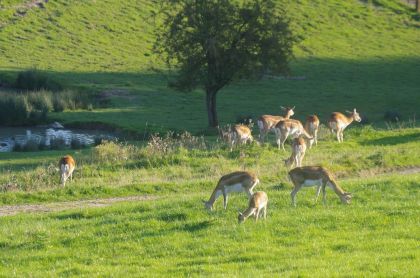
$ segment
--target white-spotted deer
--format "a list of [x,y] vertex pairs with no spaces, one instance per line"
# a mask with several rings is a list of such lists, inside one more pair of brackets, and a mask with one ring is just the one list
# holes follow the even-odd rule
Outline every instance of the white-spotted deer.
[[308,116],[307,116],[305,124],[305,129],[309,135],[310,135],[314,138],[309,140],[309,148],[311,148],[313,144],[317,145],[317,140],[318,130],[320,122],[318,117],[315,115],[310,115]]
[[294,138],[298,137],[302,135],[308,139],[312,139],[312,137],[307,133],[302,124],[300,121],[292,119],[288,119],[286,120],[282,120],[277,123],[275,127],[276,139],[278,147],[279,150],[281,146],[281,148],[285,151],[284,144],[289,135],[293,137]]
[[234,145],[239,145],[246,144],[247,142],[251,143],[253,142],[253,138],[251,129],[249,126],[241,124],[237,124],[232,128],[231,135],[231,152],[232,150]]
[[268,197],[266,193],[262,191],[256,191],[251,197],[249,201],[248,208],[243,212],[239,212],[238,218],[238,222],[241,223],[245,221],[248,217],[253,216],[255,217],[255,221],[259,221],[258,220],[262,213],[265,220],[266,218],[266,214],[268,201]]
[[222,176],[216,186],[216,187],[211,195],[209,200],[204,202],[206,208],[212,210],[215,202],[222,194],[224,202],[224,209],[228,208],[227,207],[228,199],[228,194],[232,192],[246,192],[249,198],[253,195],[253,190],[259,182],[259,180],[255,174],[245,171],[238,171]]
[[316,196],[316,202],[318,199],[321,188],[323,193],[323,203],[326,204],[326,186],[330,187],[339,197],[343,204],[350,204],[352,198],[351,193],[346,192],[338,185],[330,172],[326,169],[320,166],[306,166],[304,167],[299,167],[292,169],[289,173],[289,177],[294,185],[294,188],[291,193],[292,204],[296,207],[296,200],[295,198],[298,191],[303,187],[307,187],[318,186]]
[[302,165],[302,161],[304,157],[306,150],[306,142],[304,138],[300,137],[297,138],[294,138],[292,142],[292,152],[291,156],[287,159],[285,161],[285,166],[288,167],[292,167],[294,163],[295,167],[297,167],[303,166]]
[[328,123],[331,131],[334,135],[335,132],[338,142],[343,142],[343,135],[344,129],[348,126],[354,121],[361,122],[361,118],[359,114],[356,112],[356,108],[354,108],[353,112],[349,111],[345,111],[349,114],[349,116],[345,116],[345,115],[339,112],[334,112],[332,113]]
[[289,107],[285,107],[281,106],[281,108],[284,112],[284,116],[263,115],[259,118],[257,122],[260,132],[260,139],[261,143],[263,143],[267,134],[274,129],[275,125],[280,121],[286,119],[288,119],[295,114],[294,113],[295,106],[291,108]]
[[64,187],[67,180],[70,176],[70,180],[72,180],[72,175],[76,165],[75,162],[75,161],[72,156],[68,155],[66,155],[59,160],[60,178],[60,182],[62,185]]

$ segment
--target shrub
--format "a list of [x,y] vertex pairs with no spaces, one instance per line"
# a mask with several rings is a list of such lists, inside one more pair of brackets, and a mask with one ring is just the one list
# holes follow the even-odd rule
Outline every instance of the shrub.
[[132,158],[136,155],[137,149],[135,146],[126,144],[116,141],[104,141],[99,145],[94,148],[93,156],[95,160],[101,163],[105,163],[122,162],[126,161]]
[[55,81],[51,80],[46,73],[40,71],[35,69],[24,71],[19,73],[16,80],[15,85],[16,89],[27,90],[39,90],[43,89],[56,91],[62,89],[61,85]]

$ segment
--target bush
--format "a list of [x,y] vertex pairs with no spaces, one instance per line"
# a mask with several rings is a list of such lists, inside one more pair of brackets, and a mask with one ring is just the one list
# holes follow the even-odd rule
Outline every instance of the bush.
[[51,80],[46,73],[40,71],[35,69],[24,71],[19,73],[16,80],[15,85],[16,89],[27,90],[39,90],[43,89],[56,91],[62,89],[61,85],[55,81]]
[[96,161],[100,163],[104,163],[123,162],[133,158],[137,153],[137,149],[135,146],[126,144],[116,141],[105,141],[94,148],[93,156]]

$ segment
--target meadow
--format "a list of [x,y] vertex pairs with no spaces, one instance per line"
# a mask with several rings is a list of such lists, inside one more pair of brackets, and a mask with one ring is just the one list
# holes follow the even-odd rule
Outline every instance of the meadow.
[[[280,113],[280,106],[296,106],[294,117],[303,121],[307,114],[318,113],[322,122],[319,145],[307,151],[303,165],[323,165],[334,173],[341,187],[353,194],[352,204],[343,206],[333,191],[327,189],[327,204],[315,203],[315,188],[303,189],[297,194],[297,207],[291,206],[290,193],[292,188],[283,160],[290,156],[290,145],[285,152],[277,150],[272,135],[268,144],[240,146],[231,152],[207,127],[203,92],[199,90],[188,93],[174,91],[166,86],[171,74],[152,53],[153,29],[159,21],[157,1],[136,0],[120,1],[47,1],[41,7],[30,5],[34,1],[4,0],[0,2],[0,94],[14,93],[9,87],[21,71],[35,68],[65,88],[97,100],[91,109],[67,108],[62,112],[48,112],[47,121],[58,120],[66,125],[111,127],[129,135],[130,142],[106,142],[91,149],[0,153],[0,207],[14,211],[17,205],[63,205],[63,211],[23,213],[0,217],[0,277],[82,276],[86,277],[121,276],[220,276],[383,277],[416,277],[419,272],[420,129],[416,121],[419,112],[420,64],[420,16],[402,1],[394,0],[359,1],[323,0],[278,1],[288,8],[293,27],[302,40],[296,47],[291,77],[268,76],[261,80],[241,80],[223,89],[218,96],[218,110],[221,124],[232,123],[243,117]],[[237,224],[237,212],[247,206],[246,194],[232,194],[226,211],[218,199],[215,212],[205,210],[201,200],[207,200],[221,175],[237,170],[255,171],[262,183],[256,189],[267,192],[269,199],[267,220],[255,223],[251,218],[241,225]],[[362,114],[363,124],[354,123],[344,132],[344,143],[339,144],[324,125],[330,112],[350,110],[355,107]],[[77,161],[74,179],[63,188],[59,186],[58,158],[70,153]],[[115,197],[145,197],[145,200],[116,202],[105,207],[65,207],[72,201],[103,199]],[[390,111],[402,116],[397,123],[384,122],[384,114]],[[185,135],[172,137],[164,135],[171,131]],[[155,132],[162,134],[151,139],[146,136]]]

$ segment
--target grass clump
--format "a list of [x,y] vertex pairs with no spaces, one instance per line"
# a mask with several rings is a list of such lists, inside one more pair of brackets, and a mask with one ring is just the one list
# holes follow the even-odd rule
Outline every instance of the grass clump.
[[61,85],[55,81],[51,80],[51,78],[45,73],[36,69],[32,69],[24,71],[18,73],[14,86],[16,88],[20,90],[46,90],[57,91],[62,89]]

